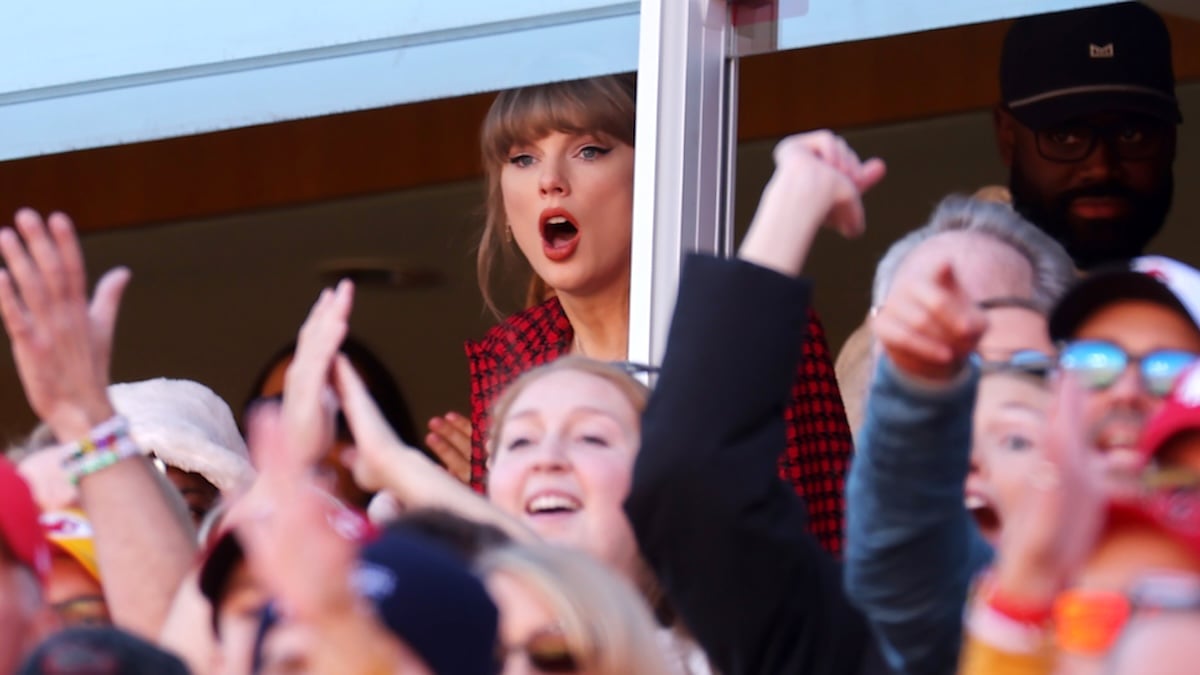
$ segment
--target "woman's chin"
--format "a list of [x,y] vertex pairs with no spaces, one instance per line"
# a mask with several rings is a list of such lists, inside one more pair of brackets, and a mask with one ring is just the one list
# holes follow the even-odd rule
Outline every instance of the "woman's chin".
[[533,266],[533,271],[559,296],[582,298],[597,297],[612,291],[619,291],[624,294],[628,294],[629,270],[627,264],[614,269],[594,265],[589,261],[575,259],[566,263],[550,264],[544,260]]

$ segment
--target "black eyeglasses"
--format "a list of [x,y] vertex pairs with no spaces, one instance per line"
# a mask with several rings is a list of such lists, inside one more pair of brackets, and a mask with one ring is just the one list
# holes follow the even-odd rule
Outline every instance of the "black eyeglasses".
[[1079,121],[1069,122],[1035,132],[1037,147],[1040,155],[1047,160],[1065,163],[1082,161],[1090,155],[1101,140],[1107,143],[1107,147],[1120,159],[1133,161],[1150,159],[1159,156],[1168,148],[1171,135],[1172,126],[1152,119],[1139,117],[1127,119],[1108,125],[1093,125]]
[[1081,340],[1064,344],[1060,351],[1059,365],[1063,370],[1077,375],[1084,386],[1093,390],[1103,390],[1113,385],[1130,365],[1136,365],[1143,386],[1152,396],[1161,397],[1168,395],[1180,374],[1199,357],[1196,353],[1179,350],[1157,350],[1138,356],[1131,355],[1119,346],[1111,342],[1099,340]]
[[99,595],[83,595],[49,605],[64,627],[98,627],[112,625],[106,602],[104,597]]

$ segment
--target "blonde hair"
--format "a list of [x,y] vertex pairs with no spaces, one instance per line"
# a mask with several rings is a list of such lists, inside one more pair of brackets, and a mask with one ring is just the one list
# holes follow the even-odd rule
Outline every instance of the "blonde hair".
[[626,675],[630,673],[653,675],[669,673],[659,631],[644,600],[626,580],[584,554],[550,545],[512,544],[488,551],[479,559],[478,568],[482,575],[504,574],[511,577],[543,599],[553,614],[582,670],[597,675]]
[[617,365],[580,356],[568,355],[532,369],[521,375],[504,390],[491,406],[489,416],[489,425],[485,445],[489,461],[492,457],[496,440],[500,437],[508,411],[522,392],[535,382],[549,375],[564,371],[579,372],[602,379],[616,387],[632,407],[639,418],[645,409],[650,395],[650,389]]
[[567,133],[592,133],[634,146],[636,79],[632,74],[585,79],[512,89],[500,93],[491,106],[481,128],[481,151],[486,187],[485,223],[478,249],[476,262],[478,283],[487,308],[499,318],[501,314],[492,291],[498,271],[498,261],[512,262],[512,248],[506,238],[507,227],[500,176],[514,145],[538,140],[555,131]]

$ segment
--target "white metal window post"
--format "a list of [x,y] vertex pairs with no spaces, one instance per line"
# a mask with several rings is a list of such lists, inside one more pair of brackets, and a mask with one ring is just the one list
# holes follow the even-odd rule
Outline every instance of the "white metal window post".
[[734,158],[736,147],[736,73],[731,56],[730,11],[726,0],[642,0],[641,7],[638,83],[629,350],[629,360],[656,365],[661,363],[677,290],[682,257],[691,250],[728,255],[732,240],[732,206]]

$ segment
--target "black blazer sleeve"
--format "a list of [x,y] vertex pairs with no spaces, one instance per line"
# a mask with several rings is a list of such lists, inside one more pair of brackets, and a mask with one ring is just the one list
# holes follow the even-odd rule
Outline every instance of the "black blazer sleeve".
[[809,283],[740,261],[691,256],[685,263],[662,371],[644,417],[642,443],[626,508],[641,549],[674,606],[715,665],[725,675],[789,673],[847,675],[859,672],[871,642],[862,617],[850,607],[842,591],[841,570],[807,531],[806,504],[778,478],[776,462],[786,442],[783,413],[799,359],[810,294]]

